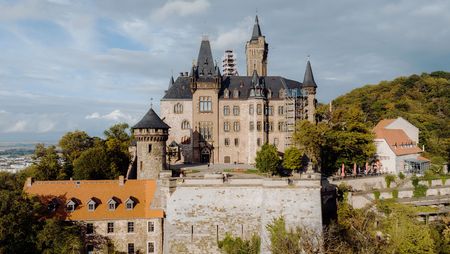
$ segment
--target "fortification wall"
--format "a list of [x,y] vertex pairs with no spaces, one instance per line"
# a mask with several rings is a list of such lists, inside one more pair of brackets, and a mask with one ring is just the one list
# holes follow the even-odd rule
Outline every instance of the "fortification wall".
[[179,183],[175,191],[168,200],[166,212],[165,231],[164,239],[165,243],[165,253],[220,253],[217,244],[217,240],[221,240],[228,231],[232,235],[249,239],[255,232],[262,237],[262,253],[268,253],[269,242],[266,227],[275,217],[284,216],[288,226],[294,227],[304,225],[311,227],[315,230],[321,231],[322,225],[322,219],[320,189],[320,180],[294,180],[280,179],[276,180],[270,179],[231,179],[227,182],[220,179],[184,179],[183,183]]

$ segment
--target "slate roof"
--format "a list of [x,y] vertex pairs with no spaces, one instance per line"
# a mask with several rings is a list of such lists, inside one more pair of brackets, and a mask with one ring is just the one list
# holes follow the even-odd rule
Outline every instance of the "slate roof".
[[197,69],[197,73],[200,75],[210,75],[215,74],[215,72],[214,59],[213,59],[210,45],[209,40],[205,39],[204,38],[201,42],[200,48],[197,60],[197,66],[196,64]]
[[169,129],[170,127],[160,119],[160,117],[156,114],[152,108],[149,109],[149,110],[144,116],[137,124],[132,127],[132,129]]
[[262,36],[261,30],[259,24],[258,16],[256,15],[255,19],[255,23],[253,29],[251,40],[257,40],[259,39],[257,38]]
[[311,66],[310,62],[308,59],[305,72],[303,84],[306,87],[313,87],[317,88],[317,84],[315,82]]
[[[248,99],[249,97],[252,86],[252,76],[222,76],[221,86],[221,90],[219,94],[219,98],[223,99],[223,92],[226,87],[231,93],[236,89],[239,90],[239,99]],[[300,96],[301,94],[302,83],[297,81],[278,76],[264,76],[259,78],[261,83],[265,84],[266,89],[270,89],[272,93],[272,99],[276,99],[279,98],[279,92],[281,88],[286,89],[298,89],[297,95]],[[186,76],[181,76],[176,79],[174,84],[170,87],[162,99],[162,100],[181,99],[192,99],[192,94],[190,88],[190,78]],[[233,99],[231,95],[229,99]]]

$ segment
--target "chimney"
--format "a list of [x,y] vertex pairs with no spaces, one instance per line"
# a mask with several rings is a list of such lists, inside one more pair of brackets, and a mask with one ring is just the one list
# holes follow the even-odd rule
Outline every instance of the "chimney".
[[26,187],[31,187],[32,185],[32,181],[33,183],[32,177],[28,177],[26,181]]
[[184,75],[187,76],[188,76],[188,72],[185,72]]
[[124,178],[123,174],[122,176],[121,174],[119,177],[119,186],[123,186],[125,181]]

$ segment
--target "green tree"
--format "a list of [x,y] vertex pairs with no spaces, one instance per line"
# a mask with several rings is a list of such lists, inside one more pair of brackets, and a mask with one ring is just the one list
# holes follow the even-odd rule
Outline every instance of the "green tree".
[[297,171],[301,169],[302,163],[302,157],[303,155],[299,149],[295,147],[290,147],[285,150],[285,151],[282,164],[284,168],[288,169],[292,171]]
[[125,123],[119,123],[112,126],[108,129],[104,131],[104,134],[107,140],[110,139],[116,139],[122,142],[126,143],[127,146],[128,144],[131,139],[130,135],[127,132],[128,127],[129,129],[129,125]]
[[278,151],[274,145],[269,144],[265,143],[257,153],[255,159],[256,163],[256,167],[260,172],[267,173],[271,172],[272,173],[276,173],[278,167],[280,163],[280,159],[278,155]]
[[42,229],[37,233],[36,241],[37,249],[42,253],[50,254],[67,253],[80,253],[83,248],[83,239],[79,226],[70,222],[61,221],[56,219],[49,219],[45,221]]
[[260,248],[261,240],[259,236],[255,234],[252,236],[250,240],[244,240],[239,237],[234,238],[231,234],[227,233],[226,234],[224,238],[224,239],[218,242],[218,246],[224,253],[229,254],[259,254],[260,252]]
[[60,159],[55,146],[50,146],[46,148],[43,144],[37,144],[33,158],[35,161],[31,167],[31,171],[33,171],[33,177],[39,180],[48,180],[65,179],[67,176],[62,167],[59,160]]
[[65,135],[60,138],[59,145],[62,150],[63,156],[66,162],[71,164],[80,156],[82,152],[94,146],[94,139],[89,136],[86,132],[77,130],[75,131],[66,133]]
[[321,153],[326,143],[326,134],[329,129],[328,125],[323,122],[317,124],[317,125],[310,122],[306,120],[303,120],[296,123],[296,130],[294,134],[293,139],[295,143],[299,148],[299,150],[303,153],[316,165],[321,163]]
[[74,173],[73,177],[76,179],[114,179],[121,174],[120,173],[115,166],[111,164],[111,159],[105,147],[99,144],[94,147],[90,148],[83,152],[81,154],[74,162]]

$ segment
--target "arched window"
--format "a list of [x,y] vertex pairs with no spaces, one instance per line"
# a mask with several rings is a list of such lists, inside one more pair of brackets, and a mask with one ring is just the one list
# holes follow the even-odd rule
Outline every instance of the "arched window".
[[224,98],[229,98],[229,90],[226,88],[225,87],[224,94]]
[[180,103],[176,103],[178,104],[174,105],[174,113],[179,114],[183,113],[183,105]]
[[190,124],[188,120],[183,120],[181,126],[182,129],[190,129],[190,127],[191,129]]

